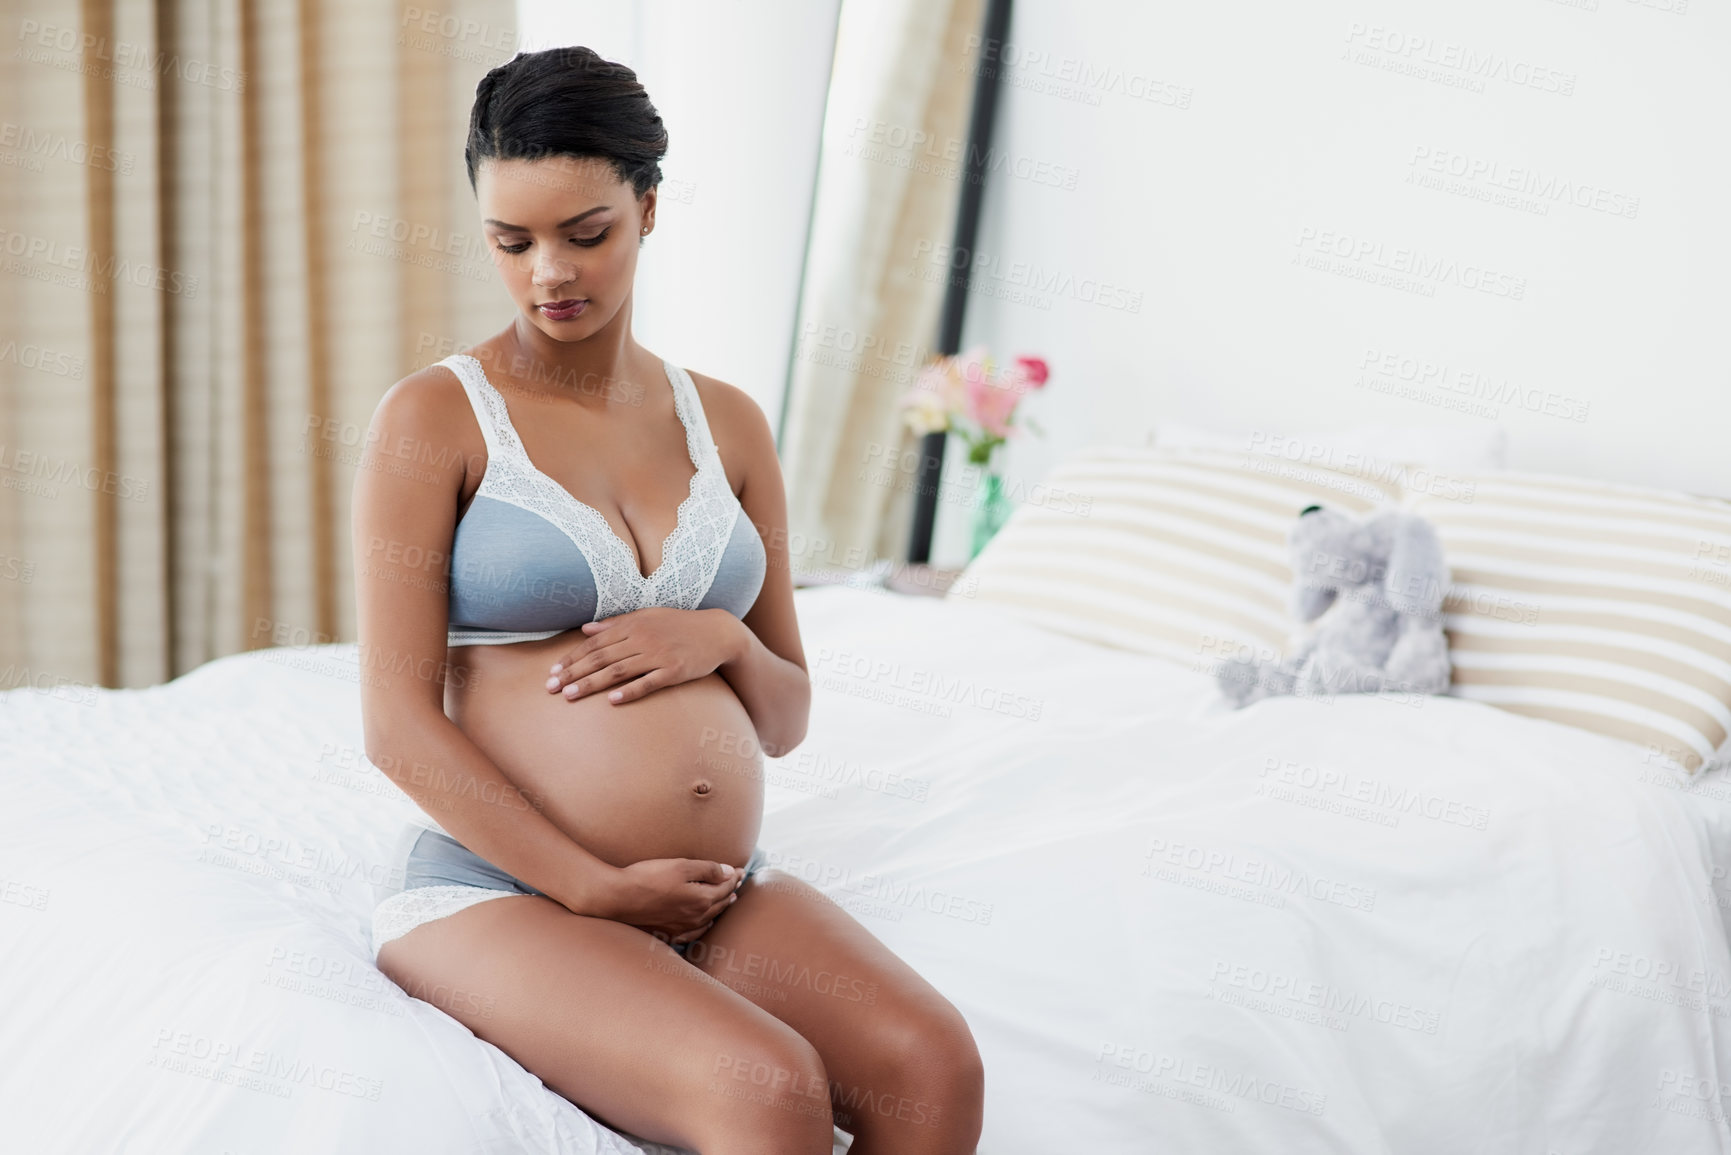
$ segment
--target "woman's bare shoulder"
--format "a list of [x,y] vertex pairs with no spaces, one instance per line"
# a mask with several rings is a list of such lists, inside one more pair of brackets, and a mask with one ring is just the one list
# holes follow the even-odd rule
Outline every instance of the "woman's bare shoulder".
[[401,378],[389,387],[382,396],[375,411],[375,420],[382,417],[395,422],[423,424],[447,420],[468,409],[462,385],[452,368],[435,362],[416,370]]
[[390,386],[377,403],[367,435],[367,449],[374,455],[442,473],[473,473],[485,466],[485,443],[463,385],[452,369],[435,363],[413,371]]
[[773,453],[774,437],[765,414],[754,398],[743,389],[707,375],[688,370],[699,396],[699,400],[717,443],[725,446],[730,441],[762,448],[766,443]]
[[435,363],[411,372],[389,387],[378,402],[373,419],[374,441],[390,436],[432,439],[469,448],[481,444],[480,431],[462,383],[453,370],[444,365]]

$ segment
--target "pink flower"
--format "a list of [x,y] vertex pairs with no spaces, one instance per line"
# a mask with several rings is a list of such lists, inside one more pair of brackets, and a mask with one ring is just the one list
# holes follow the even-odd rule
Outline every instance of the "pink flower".
[[[984,346],[975,346],[961,352],[935,360],[920,371],[913,386],[901,399],[904,422],[916,434],[954,429],[965,436],[972,451],[987,451],[1013,434],[1017,426],[1012,425],[1015,409],[1024,395],[1043,386],[1050,376],[1046,361],[1032,356],[1018,356],[1010,366],[1001,368],[992,361]],[[976,435],[953,424],[956,418],[964,419],[979,431]]]
[[998,438],[1008,437],[1010,430],[1009,420],[1023,393],[1010,383],[997,383],[986,380],[971,380],[967,382],[968,417],[988,434]]
[[1015,364],[1022,377],[1032,389],[1042,387],[1049,379],[1049,367],[1043,359],[1029,356],[1020,356],[1015,359]]

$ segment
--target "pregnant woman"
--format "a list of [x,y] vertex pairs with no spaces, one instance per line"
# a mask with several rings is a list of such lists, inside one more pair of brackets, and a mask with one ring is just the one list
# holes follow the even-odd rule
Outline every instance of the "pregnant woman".
[[[374,913],[378,967],[408,992],[440,1007],[599,1120],[626,1133],[712,1155],[820,1155],[831,1150],[833,1123],[852,1134],[855,1155],[973,1152],[981,1129],[983,1073],[971,1032],[954,1007],[823,893],[762,863],[762,754],[787,752],[804,737],[810,698],[785,546],[785,495],[769,426],[745,392],[667,362],[635,342],[631,322],[637,248],[653,230],[666,131],[633,71],[580,47],[517,55],[479,83],[465,155],[484,233],[517,315],[504,331],[394,384],[377,406],[353,497],[366,754],[427,813],[399,841],[405,888]],[[747,310],[754,302],[729,296],[716,307]]]

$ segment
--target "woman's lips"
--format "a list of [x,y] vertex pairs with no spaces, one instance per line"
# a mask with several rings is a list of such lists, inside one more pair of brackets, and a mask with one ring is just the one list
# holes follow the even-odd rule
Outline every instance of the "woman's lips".
[[587,299],[569,299],[562,301],[537,305],[539,311],[546,317],[553,320],[564,320],[576,317],[586,308]]

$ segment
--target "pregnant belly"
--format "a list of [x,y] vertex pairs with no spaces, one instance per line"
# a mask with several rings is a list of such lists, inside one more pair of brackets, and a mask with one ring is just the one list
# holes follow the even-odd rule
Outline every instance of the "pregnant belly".
[[445,701],[447,715],[561,830],[597,857],[618,867],[648,858],[699,857],[743,868],[757,840],[763,812],[762,764],[751,719],[725,679],[715,674],[658,690],[639,700],[615,705],[599,690],[571,702],[545,689],[550,665],[583,636],[576,630],[540,642],[451,647]]

